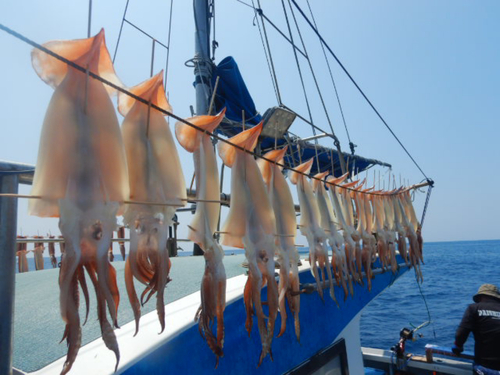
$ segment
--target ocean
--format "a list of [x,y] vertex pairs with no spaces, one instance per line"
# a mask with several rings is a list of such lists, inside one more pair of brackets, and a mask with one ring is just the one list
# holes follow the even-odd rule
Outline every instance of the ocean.
[[[422,268],[424,283],[418,286],[413,269],[406,273],[380,295],[363,311],[361,321],[361,346],[389,349],[399,341],[399,331],[405,327],[410,329],[430,320],[431,324],[416,332],[423,335],[413,342],[407,342],[406,349],[409,353],[423,354],[426,343],[449,347],[453,345],[455,331],[468,304],[473,303],[472,298],[482,283],[492,283],[500,286],[500,274],[497,267],[500,262],[500,240],[486,241],[432,242],[424,244],[424,256],[425,264]],[[465,346],[466,350],[473,351],[474,340],[471,335]],[[33,257],[28,257],[30,272],[35,270]],[[45,257],[45,269],[52,269],[50,258]],[[243,250],[228,250],[228,254],[240,254]],[[179,256],[189,256],[191,252],[180,251]],[[115,253],[115,261],[121,261],[121,255]],[[300,252],[303,257],[307,254],[307,249],[303,248]]]
[[[399,341],[399,332],[403,327],[411,328],[429,320],[429,313],[431,324],[417,332],[424,335],[413,342],[407,341],[406,349],[408,353],[424,353],[425,344],[432,344],[451,347],[454,342],[455,331],[467,306],[473,302],[472,297],[482,283],[489,283],[500,286],[500,240],[486,241],[440,242],[424,243],[424,258],[425,264],[422,268],[424,280],[419,290],[413,269],[406,273],[380,295],[363,311],[361,321],[361,340],[362,346],[388,349]],[[465,345],[465,350],[473,351],[474,341],[471,334]]]

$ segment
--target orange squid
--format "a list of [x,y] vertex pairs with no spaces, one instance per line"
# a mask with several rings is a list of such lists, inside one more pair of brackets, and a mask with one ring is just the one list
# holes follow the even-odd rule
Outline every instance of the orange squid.
[[[125,154],[117,117],[110,96],[114,90],[87,74],[70,66],[39,50],[32,51],[32,64],[40,78],[55,89],[44,119],[33,185],[31,194],[42,197],[29,202],[29,214],[45,217],[60,217],[59,226],[65,241],[65,246],[59,278],[61,316],[66,325],[63,337],[67,341],[68,353],[61,374],[66,374],[71,368],[77,356],[81,343],[81,332],[79,311],[79,284],[84,292],[88,314],[88,293],[83,269],[89,274],[97,296],[97,311],[103,339],[107,347],[115,353],[117,367],[119,362],[119,350],[113,328],[118,326],[117,315],[119,300],[115,270],[110,264],[107,257],[112,232],[116,227],[116,218],[121,204],[128,196],[128,181]],[[110,56],[105,44],[104,29],[95,36],[87,39],[48,42],[44,46],[87,70],[117,85],[121,84],[114,71]],[[111,318],[110,324],[106,310]]]
[[[189,227],[188,238],[199,245],[204,253],[205,269],[201,284],[201,305],[196,315],[199,325],[200,333],[216,356],[216,368],[219,360],[223,355],[224,329],[224,319],[223,315],[226,303],[226,275],[223,263],[224,252],[214,237],[220,213],[220,193],[219,176],[215,151],[209,135],[181,122],[176,122],[176,135],[179,142],[187,151],[193,153],[196,181],[196,197],[198,201],[196,205],[196,211]],[[216,116],[198,116],[186,119],[187,121],[209,132],[213,132],[224,118],[225,109]],[[216,334],[211,330],[215,320],[217,320],[217,330]]]
[[[262,346],[258,366],[268,354],[272,357],[271,345],[274,334],[274,327],[278,312],[278,287],[274,276],[275,268],[274,260],[275,246],[275,226],[274,213],[266,191],[265,183],[255,160],[253,156],[229,144],[220,142],[218,146],[219,155],[222,159],[225,165],[232,169],[231,178],[231,205],[229,213],[222,229],[221,244],[228,246],[232,246],[245,249],[245,255],[249,265],[249,272],[244,294],[244,301],[247,313],[246,328],[250,336],[252,325],[252,317],[254,307]],[[231,143],[250,151],[254,150],[262,128],[262,123],[229,139]],[[267,283],[267,297],[268,315],[267,324],[261,301],[261,290]]]
[[[125,267],[125,279],[128,296],[134,312],[137,334],[139,326],[141,304],[144,304],[156,293],[156,306],[161,329],[160,334],[165,329],[164,289],[170,280],[169,275],[171,264],[167,250],[168,228],[172,224],[176,209],[185,205],[186,197],[185,183],[180,161],[171,132],[162,112],[151,106],[154,105],[164,110],[172,111],[166,97],[163,84],[163,71],[129,90],[149,103],[145,104],[121,92],[118,98],[118,111],[125,117],[122,126],[122,132],[129,172],[130,200],[144,203],[138,204],[129,204],[124,215],[124,222],[130,227],[130,248]],[[133,281],[134,277],[146,286],[141,296],[141,302],[137,297]]]
[[296,229],[297,228],[294,204],[290,189],[282,172],[282,168],[275,163],[282,163],[287,147],[280,150],[274,150],[267,153],[263,156],[269,160],[261,159],[258,160],[258,164],[267,187],[268,194],[273,208],[276,220],[276,225],[278,249],[277,253],[280,266],[279,291],[279,308],[281,319],[281,326],[278,338],[286,331],[286,321],[287,317],[285,303],[285,299],[288,299],[290,309],[294,316],[294,324],[297,340],[300,341],[300,323],[299,319],[300,305],[300,283],[298,271],[299,255],[295,245]]

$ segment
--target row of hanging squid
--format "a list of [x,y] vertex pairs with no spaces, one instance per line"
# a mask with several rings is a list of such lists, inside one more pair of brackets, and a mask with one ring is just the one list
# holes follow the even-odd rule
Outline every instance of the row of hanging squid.
[[[86,272],[96,292],[98,317],[105,345],[116,354],[116,367],[121,357],[113,328],[118,328],[117,311],[120,299],[115,270],[108,260],[108,249],[120,214],[130,230],[130,250],[125,267],[126,291],[134,312],[137,335],[140,326],[141,306],[155,296],[161,331],[165,328],[164,291],[168,282],[171,264],[167,250],[168,229],[177,208],[184,206],[187,200],[185,182],[174,140],[163,114],[156,107],[172,112],[164,91],[162,72],[127,90],[149,104],[144,103],[122,92],[118,93],[118,110],[124,117],[121,129],[110,97],[114,89],[89,75],[94,74],[120,87],[124,87],[116,75],[101,32],[89,39],[48,42],[44,47],[84,68],[88,72],[83,72],[37,49],[32,52],[32,63],[39,77],[55,89],[44,120],[32,192],[29,208],[31,214],[44,217],[59,217],[59,226],[66,244],[59,277],[61,315],[65,325],[63,337],[68,345],[67,357],[61,373],[65,374],[72,368],[81,344],[80,287],[85,298],[87,320],[89,311]],[[196,315],[200,332],[218,361],[223,355],[226,284],[222,245],[244,249],[248,265],[248,278],[244,291],[247,331],[250,336],[255,314],[262,347],[258,365],[271,351],[277,315],[282,314],[278,338],[286,331],[286,302],[293,314],[296,337],[300,339],[299,313],[300,309],[299,257],[295,244],[297,224],[291,191],[280,166],[287,149],[273,150],[257,161],[250,153],[256,146],[263,124],[255,126],[218,145],[218,153],[225,165],[231,168],[231,204],[227,218],[221,229],[220,245],[214,237],[220,212],[220,189],[216,154],[209,134],[215,130],[224,117],[223,111],[215,116],[197,116],[186,120],[200,129],[178,122],[175,126],[175,134],[180,145],[193,155],[196,179],[197,208],[189,227],[188,238],[199,245],[204,252],[205,270],[201,283],[201,305]],[[312,182],[306,177],[312,164],[311,160],[297,167],[288,177],[297,187],[301,213],[299,229],[309,242],[311,271],[316,279],[318,293],[323,299],[323,284],[327,283],[332,299],[334,282],[352,295],[354,282],[363,283],[363,268],[369,289],[371,285],[371,266],[378,253],[383,269],[397,270],[396,245],[404,260],[417,268],[422,259],[422,241],[408,191],[374,192],[357,182],[344,183],[346,176],[325,179],[327,173],[316,175]],[[134,279],[146,286],[139,297],[135,291]],[[267,301],[261,301],[261,289],[267,285]],[[279,265],[279,284],[275,277],[275,256]],[[267,304],[268,314],[263,312],[263,304]]]

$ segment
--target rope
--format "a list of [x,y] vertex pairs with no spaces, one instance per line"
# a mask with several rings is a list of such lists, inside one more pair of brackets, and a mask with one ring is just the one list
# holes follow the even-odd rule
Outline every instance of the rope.
[[300,13],[320,39],[321,41],[335,59],[339,65],[364,98],[380,119],[397,141],[416,166],[426,179],[428,178],[419,165],[415,160],[390,127],[360,87],[331,49],[321,35],[317,30],[298,5],[295,0],[291,0]]
[[[334,89],[339,107],[341,115],[346,132],[352,154],[354,154],[354,147],[355,147],[350,138],[350,135],[347,126],[342,105],[340,99],[335,81],[333,75],[330,64],[325,51],[324,44],[320,43],[322,50],[328,69],[329,73]],[[311,14],[312,19],[316,28],[317,26],[313,12],[309,2],[309,0],[307,0],[307,4]]]
[[[193,124],[169,111],[166,110],[119,86],[88,70],[89,76],[110,87],[132,98],[137,101],[150,106],[161,113],[187,125],[203,133],[246,153],[269,162],[283,168],[285,170],[289,170],[312,179],[320,181],[327,184],[351,191],[357,191],[356,189],[334,184],[309,175],[303,172],[287,166],[248,150],[218,135]],[[75,63],[37,43],[0,23],[0,29],[20,40],[46,53],[54,58],[83,73],[88,72],[85,68]],[[371,195],[388,195],[383,193],[365,192],[360,193]],[[395,192],[394,195],[401,194],[405,191]]]

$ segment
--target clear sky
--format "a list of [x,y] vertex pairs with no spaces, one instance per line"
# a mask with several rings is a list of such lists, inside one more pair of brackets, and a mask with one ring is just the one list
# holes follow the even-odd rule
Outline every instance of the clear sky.
[[[309,0],[320,32],[429,177],[436,181],[423,231],[425,241],[500,239],[498,225],[499,197],[495,190],[500,186],[499,162],[500,76],[500,1],[435,0],[401,1],[397,0],[357,1]],[[1,56],[0,63],[0,128],[0,160],[35,164],[43,117],[53,90],[38,78],[31,66],[29,46],[0,31]],[[220,46],[216,52],[216,63],[229,55],[234,56],[260,113],[277,104],[252,9],[234,0],[216,0],[216,38]],[[360,155],[392,163],[397,182],[400,175],[411,183],[420,182],[423,177],[334,62],[330,60],[343,106],[350,135]],[[39,43],[57,39],[70,39],[87,37],[88,1],[34,0],[21,2],[5,1],[0,3],[0,22]],[[189,106],[194,105],[193,72],[183,64],[194,55],[194,26],[191,0],[174,0],[171,49],[167,89],[175,114],[184,117],[190,116]],[[133,86],[149,77],[151,61],[151,40],[125,24],[115,66],[117,73],[126,85]],[[266,24],[284,103],[303,115],[307,114],[291,48]],[[347,152],[347,139],[323,56],[318,42],[296,12],[311,60],[319,78],[335,131]],[[165,44],[167,40],[170,1],[131,0],[126,17]],[[93,0],[92,35],[104,27],[109,50],[113,55],[126,0],[102,1]],[[57,220],[28,217],[26,201],[19,200],[19,228],[27,235],[58,233]],[[314,120],[323,128],[328,129],[306,62],[302,60],[308,91],[311,96]],[[280,0],[264,0],[260,2],[266,15],[286,33],[287,29]],[[179,147],[186,180],[190,181],[193,171],[192,157]],[[157,46],[154,65],[155,73],[165,67],[166,51]],[[290,130],[304,137],[312,135],[311,128],[297,121]],[[420,216],[425,195],[417,194],[415,205]],[[180,216],[182,225],[189,222],[189,213]],[[306,1],[297,1],[308,13]],[[29,187],[22,186],[20,193],[29,193]],[[369,172],[369,182],[373,182],[373,172]],[[322,144],[332,146],[325,139]]]

